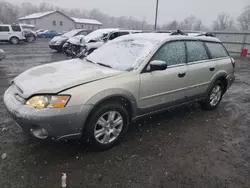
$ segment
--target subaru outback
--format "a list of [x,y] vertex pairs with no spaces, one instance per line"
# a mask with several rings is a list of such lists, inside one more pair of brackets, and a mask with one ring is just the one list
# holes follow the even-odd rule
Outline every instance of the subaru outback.
[[40,139],[64,140],[69,139],[83,139],[93,146],[99,149],[108,149],[116,143],[126,131],[129,124],[139,118],[171,108],[193,102],[199,102],[204,109],[211,110],[217,108],[221,101],[223,96],[234,80],[235,61],[228,53],[220,40],[211,36],[188,36],[175,33],[141,33],[120,37],[104,45],[83,60],[77,59],[59,62],[35,67],[24,72],[14,79],[4,95],[4,103],[11,116],[26,133]]

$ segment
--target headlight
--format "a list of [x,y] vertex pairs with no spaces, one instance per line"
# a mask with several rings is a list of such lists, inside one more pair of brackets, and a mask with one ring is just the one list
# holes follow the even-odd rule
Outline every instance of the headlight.
[[70,97],[71,96],[63,95],[53,96],[47,95],[43,95],[45,96],[35,96],[29,99],[26,103],[26,105],[33,106],[33,107],[38,109],[49,108],[64,108],[67,103]]

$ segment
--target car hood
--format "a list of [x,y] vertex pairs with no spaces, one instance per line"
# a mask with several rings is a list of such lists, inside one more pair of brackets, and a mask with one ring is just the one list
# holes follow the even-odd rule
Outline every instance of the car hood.
[[23,97],[27,98],[35,94],[58,93],[63,90],[79,85],[95,81],[116,75],[123,72],[118,70],[108,68],[98,65],[86,62],[85,60],[73,59],[74,60],[63,61],[55,63],[48,64],[32,68],[24,72],[17,77],[13,80],[14,84],[23,92]]

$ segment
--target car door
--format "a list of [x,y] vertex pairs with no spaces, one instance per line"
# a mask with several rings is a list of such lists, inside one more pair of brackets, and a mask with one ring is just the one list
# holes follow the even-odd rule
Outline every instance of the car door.
[[154,60],[158,60],[166,62],[168,66],[166,70],[157,71],[153,71],[153,72],[149,70],[149,64],[147,67],[147,71],[142,72],[140,75],[139,103],[140,113],[146,113],[152,110],[157,110],[184,102],[185,102],[186,95],[187,79],[189,75],[188,70],[186,63],[186,59],[185,44],[183,41],[173,41],[165,44],[157,51],[151,59],[149,63]]
[[211,61],[211,59],[209,59],[209,56],[205,47],[204,42],[200,41],[186,41],[187,53],[187,63],[189,71],[188,83],[187,96],[190,100],[195,99],[206,92],[209,83],[213,76],[216,69],[216,65],[215,61]]
[[9,40],[9,38],[11,34],[9,26],[0,26],[0,40]]

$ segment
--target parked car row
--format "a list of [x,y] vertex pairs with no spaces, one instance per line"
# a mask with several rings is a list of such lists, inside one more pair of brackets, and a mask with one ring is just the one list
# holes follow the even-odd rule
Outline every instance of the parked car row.
[[87,35],[86,36],[87,33],[85,29],[71,31],[61,36],[53,38],[50,42],[49,44],[50,48],[56,50],[60,52],[64,52],[67,56],[71,58],[84,57],[90,54],[97,49],[109,41],[110,41],[121,36],[131,34],[137,33],[141,33],[143,31],[131,30],[127,30],[117,29],[112,28],[110,29],[99,29],[92,32]]

